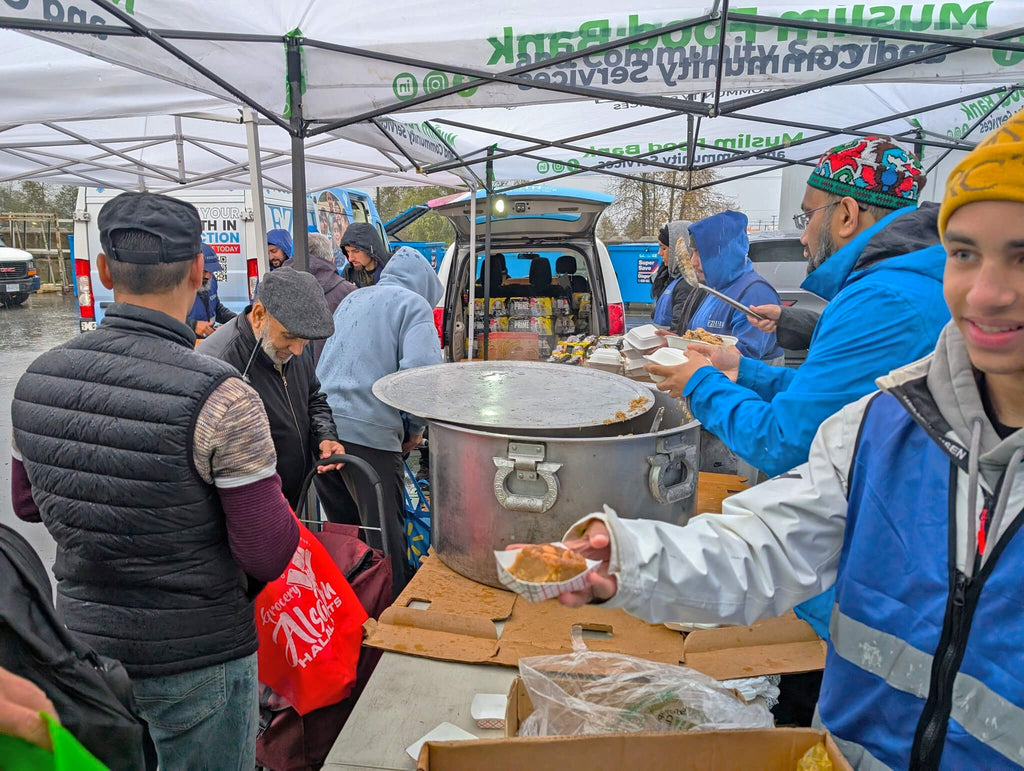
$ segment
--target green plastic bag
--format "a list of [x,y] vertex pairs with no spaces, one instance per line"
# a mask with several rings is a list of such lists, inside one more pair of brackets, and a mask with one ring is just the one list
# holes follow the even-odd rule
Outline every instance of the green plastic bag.
[[52,753],[20,738],[0,734],[0,771],[108,771],[107,766],[100,762],[77,741],[74,736],[59,724],[56,720],[46,713],[40,713],[47,724],[54,749]]

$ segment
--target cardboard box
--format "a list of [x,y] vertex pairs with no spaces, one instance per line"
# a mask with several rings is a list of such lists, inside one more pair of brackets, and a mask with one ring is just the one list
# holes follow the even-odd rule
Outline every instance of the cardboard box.
[[635,771],[639,769],[672,769],[676,771],[705,771],[709,769],[757,769],[761,771],[794,771],[799,760],[807,750],[819,742],[823,742],[836,771],[851,771],[851,765],[843,758],[828,732],[799,728],[709,731],[703,732],[620,734],[588,736],[503,739],[460,742],[426,743],[421,751],[417,767],[419,771],[515,771],[556,768],[560,771]]
[[[539,360],[539,335],[531,332],[496,332],[488,335],[488,359],[493,361],[504,360]],[[483,335],[476,335],[476,351],[483,351]]]

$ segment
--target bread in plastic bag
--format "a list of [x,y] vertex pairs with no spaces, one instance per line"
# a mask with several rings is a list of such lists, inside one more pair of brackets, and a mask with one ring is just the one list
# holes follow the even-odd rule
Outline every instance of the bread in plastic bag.
[[590,651],[585,648],[580,637],[574,634],[574,653],[521,658],[519,663],[520,675],[533,705],[533,711],[520,725],[519,736],[542,736],[774,727],[772,713],[761,699],[746,703],[716,680],[686,667],[650,661],[622,654]]

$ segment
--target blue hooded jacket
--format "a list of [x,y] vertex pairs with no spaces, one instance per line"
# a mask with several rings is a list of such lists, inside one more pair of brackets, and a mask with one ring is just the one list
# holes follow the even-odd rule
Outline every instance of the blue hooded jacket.
[[[267,232],[267,243],[278,247],[285,254],[286,258],[292,258],[294,246],[292,236],[288,230],[279,228],[273,229]],[[273,265],[269,265],[269,270],[274,270]]]
[[[699,255],[705,278],[703,283],[746,305],[780,304],[779,294],[754,269],[748,257],[749,241],[746,231],[748,220],[744,214],[734,211],[725,211],[694,223],[689,229]],[[766,334],[752,325],[745,314],[712,295],[708,295],[689,321],[689,329],[701,327],[713,334],[731,335],[738,338],[737,347],[743,356],[765,361],[776,359],[784,355],[774,333]]]
[[[400,452],[404,430],[400,412],[377,399],[372,392],[373,384],[383,376],[405,369],[441,363],[442,357],[438,335],[434,325],[433,308],[442,295],[443,288],[435,272],[423,255],[409,247],[400,247],[383,267],[379,283],[350,293],[334,312],[335,334],[327,340],[315,371],[331,407],[341,443],[350,442],[386,451]],[[409,434],[423,433],[424,422],[410,416]]]

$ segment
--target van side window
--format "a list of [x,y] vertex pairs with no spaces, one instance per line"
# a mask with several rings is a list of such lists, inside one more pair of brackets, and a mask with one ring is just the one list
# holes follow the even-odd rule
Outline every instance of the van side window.
[[352,211],[353,221],[365,223],[370,222],[370,218],[368,208],[365,201],[360,200],[353,196],[350,196],[350,202]]

